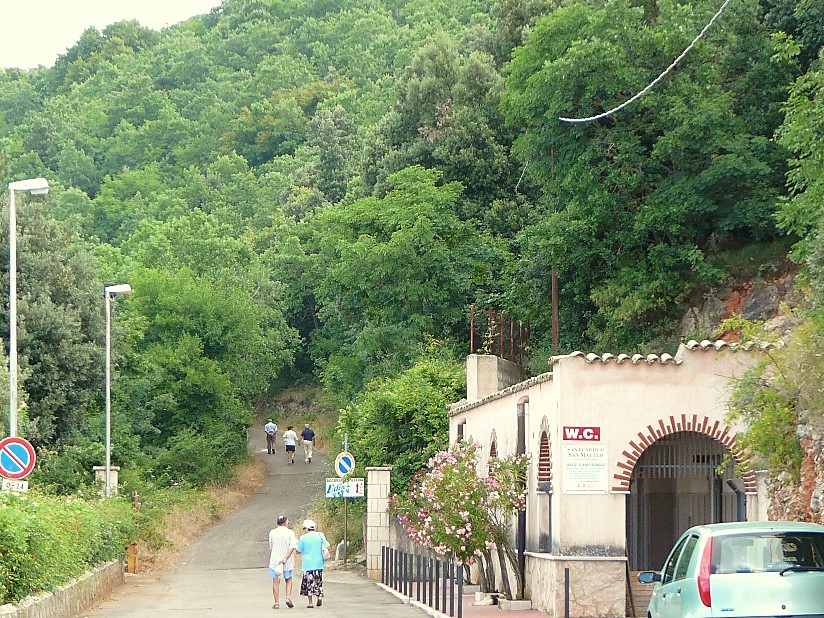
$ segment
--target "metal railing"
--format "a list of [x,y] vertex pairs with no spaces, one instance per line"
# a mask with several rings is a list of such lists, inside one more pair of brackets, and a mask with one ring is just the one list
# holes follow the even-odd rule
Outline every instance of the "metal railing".
[[451,617],[462,618],[462,604],[464,577],[462,565],[405,552],[383,545],[381,553],[381,582],[407,597]]

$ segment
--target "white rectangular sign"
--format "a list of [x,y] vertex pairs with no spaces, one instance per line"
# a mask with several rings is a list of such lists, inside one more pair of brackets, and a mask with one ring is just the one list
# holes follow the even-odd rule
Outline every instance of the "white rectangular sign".
[[2,491],[6,491],[20,493],[28,491],[29,487],[28,481],[22,480],[15,480],[3,478],[2,483]]
[[326,478],[326,498],[351,498],[364,497],[365,482],[364,478],[354,478],[346,480],[339,478]]
[[600,444],[587,443],[583,444],[565,445],[563,494],[608,494],[608,458],[606,445]]

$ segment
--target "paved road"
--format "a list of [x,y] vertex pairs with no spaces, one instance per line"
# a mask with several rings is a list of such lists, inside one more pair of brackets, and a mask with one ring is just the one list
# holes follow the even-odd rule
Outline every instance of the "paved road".
[[300,451],[294,465],[288,467],[282,449],[275,455],[266,455],[265,440],[254,435],[251,444],[257,455],[266,461],[270,472],[268,480],[248,503],[214,526],[184,552],[179,566],[171,572],[128,575],[126,584],[100,605],[78,616],[92,618],[181,618],[190,616],[232,618],[323,613],[336,618],[359,618],[363,616],[402,618],[421,618],[422,612],[404,604],[371,582],[350,570],[327,570],[324,577],[325,601],[321,608],[307,609],[305,597],[299,597],[299,572],[295,576],[294,608],[289,610],[282,601],[279,611],[272,608],[271,581],[268,576],[268,534],[278,514],[286,514],[294,526],[299,524],[310,501],[324,493],[324,478],[330,473],[325,459],[317,450],[311,464],[304,464]]

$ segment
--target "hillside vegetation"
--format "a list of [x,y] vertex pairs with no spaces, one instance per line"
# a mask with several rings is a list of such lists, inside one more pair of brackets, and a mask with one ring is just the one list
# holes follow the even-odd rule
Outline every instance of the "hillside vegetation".
[[[822,273],[821,207],[824,202],[824,10],[819,0],[734,0],[673,73],[629,107],[600,121],[568,125],[557,117],[596,115],[622,102],[649,84],[684,50],[719,8],[716,0],[606,0],[226,0],[211,12],[158,32],[129,21],[89,30],[51,67],[0,70],[0,177],[10,180],[46,176],[52,188],[47,198],[18,197],[21,432],[37,446],[42,460],[32,481],[66,495],[91,485],[91,467],[103,462],[103,282],[129,282],[135,291],[114,303],[113,463],[122,466],[123,489],[205,485],[230,479],[231,466],[246,459],[244,430],[253,420],[253,405],[298,382],[321,383],[327,412],[342,410],[340,428],[363,465],[397,463],[407,479],[445,438],[445,404],[463,396],[462,358],[469,350],[469,306],[493,307],[531,326],[531,368],[543,372],[551,346],[550,272],[560,281],[560,351],[658,351],[672,344],[683,312],[733,275],[739,254],[755,259],[792,246],[792,257],[807,267],[814,326]],[[0,288],[8,282],[8,265],[1,262]]]

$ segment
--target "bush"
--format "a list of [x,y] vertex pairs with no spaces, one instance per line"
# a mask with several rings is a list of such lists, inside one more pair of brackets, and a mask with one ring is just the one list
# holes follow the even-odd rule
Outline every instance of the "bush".
[[76,498],[54,498],[33,493],[20,496],[0,493],[0,604],[18,601],[32,594],[51,590],[95,566],[122,556],[127,545],[134,538],[136,518],[133,510],[127,501],[115,498],[109,500],[89,502]]

